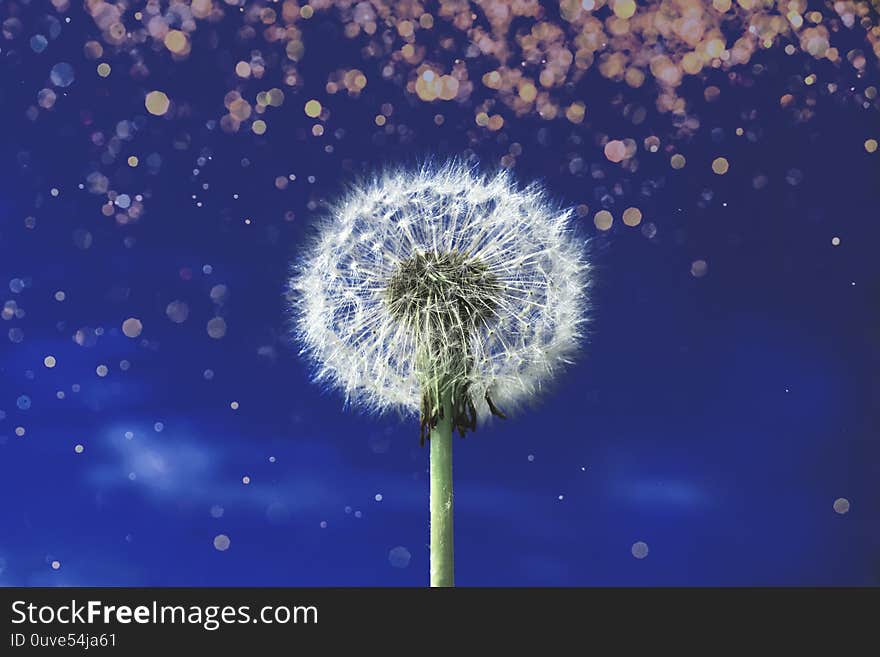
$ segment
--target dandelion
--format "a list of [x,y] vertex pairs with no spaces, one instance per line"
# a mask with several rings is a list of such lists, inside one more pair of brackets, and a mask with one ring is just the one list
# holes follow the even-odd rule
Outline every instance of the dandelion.
[[315,240],[292,273],[290,289],[297,336],[304,352],[314,363],[316,380],[343,391],[347,403],[380,413],[390,411],[420,417],[420,443],[430,442],[431,586],[453,586],[452,463],[452,432],[463,436],[491,415],[504,418],[507,412],[536,397],[559,370],[572,361],[583,335],[590,271],[582,245],[571,232],[571,212],[555,207],[537,184],[521,190],[507,172],[487,177],[456,163],[387,173],[367,184],[353,187],[319,224]]

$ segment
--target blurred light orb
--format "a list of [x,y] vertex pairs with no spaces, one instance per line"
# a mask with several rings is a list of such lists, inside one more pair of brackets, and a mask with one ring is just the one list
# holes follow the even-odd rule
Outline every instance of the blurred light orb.
[[700,278],[706,275],[708,271],[708,263],[704,260],[700,259],[692,262],[690,271],[691,275],[696,278]]
[[140,320],[131,316],[122,323],[122,330],[124,335],[129,338],[137,338],[142,333],[143,326]]
[[188,318],[189,312],[189,308],[187,304],[180,300],[174,300],[167,305],[166,312],[167,317],[174,323],[183,323]]
[[850,503],[848,499],[844,498],[837,498],[833,504],[833,508],[835,512],[841,515],[848,513],[850,509]]
[[632,227],[638,226],[642,219],[642,213],[637,207],[630,207],[625,210],[623,214],[623,221],[625,225]]
[[402,569],[407,567],[410,563],[411,559],[411,554],[409,550],[401,545],[393,548],[389,551],[388,558],[390,564],[393,567]]
[[307,116],[311,118],[316,118],[320,116],[322,110],[322,106],[320,102],[313,99],[306,102],[304,106],[304,111]]
[[594,215],[594,223],[597,229],[605,232],[611,228],[613,221],[613,216],[608,210],[601,210]]
[[632,545],[631,550],[632,555],[637,559],[643,559],[647,557],[649,552],[649,548],[647,544],[642,541],[638,541]]
[[626,146],[621,140],[612,140],[607,143],[604,148],[604,154],[609,161],[616,163],[620,162],[626,157]]
[[209,336],[214,339],[221,339],[226,335],[227,327],[225,320],[221,317],[215,317],[207,322],[206,330]]
[[155,116],[162,116],[166,114],[170,107],[170,101],[167,95],[161,91],[155,90],[148,93],[145,98],[145,106],[148,112]]
[[54,86],[65,88],[71,85],[74,80],[74,70],[70,63],[64,62],[59,62],[52,67],[50,74],[50,80]]
[[213,544],[216,550],[223,552],[229,549],[231,541],[227,535],[223,534],[218,534],[213,540]]

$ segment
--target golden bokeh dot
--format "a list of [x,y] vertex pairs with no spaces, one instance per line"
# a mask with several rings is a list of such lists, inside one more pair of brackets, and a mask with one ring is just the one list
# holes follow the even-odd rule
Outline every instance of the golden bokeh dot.
[[313,99],[306,102],[304,108],[305,113],[308,117],[313,118],[317,118],[321,114],[322,108],[322,104],[317,100]]
[[565,110],[566,118],[571,122],[577,124],[583,122],[585,114],[585,104],[581,102],[574,102]]
[[238,410],[240,406],[238,402],[236,401],[232,401],[230,404],[230,408],[233,410]]
[[185,33],[179,30],[170,30],[166,35],[164,39],[164,44],[168,50],[176,54],[182,54],[186,52],[187,48],[187,37]]
[[387,120],[385,116],[381,114],[377,115],[374,120],[377,126],[384,126]]
[[267,128],[266,122],[262,120],[255,120],[252,126],[252,131],[257,135],[261,135],[265,133]]
[[629,207],[624,212],[622,218],[625,225],[633,227],[638,226],[642,220],[642,213],[637,207]]
[[623,19],[629,19],[635,14],[636,8],[636,2],[633,0],[615,0],[613,4],[613,11],[616,16]]
[[602,231],[606,231],[611,228],[613,221],[613,216],[608,210],[601,210],[594,215],[594,223],[596,228]]
[[124,335],[129,338],[137,338],[141,333],[143,328],[142,323],[139,319],[132,317],[125,320],[122,325],[122,330]]
[[670,164],[673,169],[679,170],[685,167],[686,159],[683,155],[679,154],[674,154],[670,159]]
[[527,81],[521,84],[518,91],[520,99],[528,103],[533,102],[537,96],[537,89],[533,83]]
[[869,153],[873,153],[877,151],[878,147],[878,141],[872,138],[865,141],[864,146],[865,150]]
[[729,169],[729,163],[727,159],[723,157],[718,157],[713,160],[712,165],[712,169],[715,174],[719,175],[723,175],[727,173]]
[[97,67],[97,72],[100,77],[105,78],[109,76],[111,72],[111,66],[107,63],[100,63]]
[[145,105],[148,112],[156,116],[162,116],[167,113],[170,106],[170,101],[167,95],[161,91],[155,90],[147,93],[145,100]]
[[50,369],[55,367],[57,362],[54,356],[48,354],[44,359],[44,366]]
[[128,165],[133,168],[138,166],[139,162],[139,160],[136,156],[132,155],[127,160]]

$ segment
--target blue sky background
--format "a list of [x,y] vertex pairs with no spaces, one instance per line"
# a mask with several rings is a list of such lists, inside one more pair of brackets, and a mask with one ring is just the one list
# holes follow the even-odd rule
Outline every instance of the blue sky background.
[[[609,81],[586,78],[591,120],[581,125],[511,117],[500,135],[474,129],[473,108],[416,101],[360,63],[371,82],[359,98],[325,95],[326,72],[359,58],[357,47],[333,34],[332,21],[317,22],[306,35],[305,84],[278,113],[265,136],[225,134],[207,124],[221,113],[226,72],[217,61],[235,61],[234,47],[195,52],[185,63],[156,57],[150,79],[193,104],[191,116],[171,122],[147,115],[142,99],[151,84],[123,73],[102,80],[81,51],[95,27],[76,5],[63,17],[24,2],[23,34],[0,45],[0,302],[16,304],[0,327],[0,584],[19,586],[90,585],[426,585],[428,569],[428,450],[419,448],[417,421],[367,417],[344,407],[340,396],[315,386],[287,335],[283,295],[287,266],[304,242],[310,216],[354,178],[382,166],[456,155],[492,169],[514,141],[523,147],[514,172],[524,182],[539,178],[561,204],[590,206],[578,227],[596,262],[592,331],[582,358],[535,408],[454,443],[457,583],[467,585],[880,585],[880,377],[879,153],[866,153],[864,140],[880,137],[877,113],[839,95],[820,95],[810,121],[796,121],[778,102],[795,78],[813,70],[859,92],[878,80],[875,61],[865,77],[775,50],[761,55],[769,69],[749,86],[723,87],[724,103],[707,104],[701,86],[688,93],[703,122],[696,134],[673,141],[689,162],[681,172],[669,168],[669,153],[642,153],[637,172],[608,163],[594,139],[597,130],[630,136],[674,133],[669,117],[655,113],[651,89],[625,91],[649,110],[645,123],[635,127],[607,98],[622,91]],[[150,196],[141,221],[122,227],[100,213],[101,198],[77,188],[96,167]],[[25,116],[57,61],[71,62],[76,79],[36,121]],[[114,164],[103,163],[89,136],[124,119],[136,127]],[[333,109],[332,124],[319,140],[300,108],[307,98],[320,98]],[[145,182],[124,165],[127,154],[160,154],[162,166]],[[657,234],[621,225],[620,213],[638,206]],[[383,101],[395,105],[393,135],[372,120]],[[616,216],[612,231],[597,231],[591,218],[603,206]],[[176,299],[189,304],[186,322],[170,322],[165,307]],[[31,34],[55,32],[58,36],[39,54],[27,45]],[[215,315],[225,318],[226,336],[213,340],[205,326]],[[721,154],[732,164],[727,176],[714,175],[709,164]],[[133,316],[144,330],[133,340],[120,327]],[[701,258],[709,265],[705,277],[692,276],[692,263]],[[273,180],[292,173],[297,178],[280,191]],[[635,559],[631,547],[642,540],[648,557]],[[211,289],[225,284],[223,303],[211,300]],[[838,497],[851,503],[847,514],[834,512]],[[214,549],[220,534],[230,539],[228,550]],[[755,139],[736,137],[738,126],[746,126]]]

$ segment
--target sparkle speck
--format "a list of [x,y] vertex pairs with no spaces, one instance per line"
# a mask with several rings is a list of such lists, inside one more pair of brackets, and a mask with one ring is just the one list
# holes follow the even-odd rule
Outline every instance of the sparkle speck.
[[239,403],[236,401],[232,401],[230,404],[230,408],[233,410],[238,410],[239,408]]
[[377,493],[374,498],[376,502],[381,502],[383,499],[383,495],[379,493]]
[[249,476],[246,475],[242,477],[242,482],[245,486],[246,485],[250,484],[251,480]]
[[49,355],[44,358],[44,364],[46,368],[54,368],[56,365],[56,360],[54,356]]
[[57,560],[55,560],[51,562],[51,568],[54,570],[59,570],[61,566],[61,563]]
[[839,237],[836,236],[832,238],[831,242],[833,246],[837,246],[840,245],[841,241]]
[[77,444],[74,448],[75,453],[79,454],[83,453],[85,447],[81,444]]

